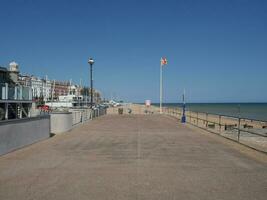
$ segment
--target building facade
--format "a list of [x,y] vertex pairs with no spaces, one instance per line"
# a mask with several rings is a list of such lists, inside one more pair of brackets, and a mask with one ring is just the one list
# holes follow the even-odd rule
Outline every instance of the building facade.
[[17,119],[18,119],[26,117],[30,117],[30,112],[32,105],[32,92],[31,87],[26,86],[26,82],[24,81],[25,84],[20,84],[19,75],[19,67],[17,63],[13,62],[12,61],[9,65],[9,69],[1,67],[0,68],[0,120]]
[[47,76],[46,79],[42,79],[42,94],[45,101],[47,101],[51,100],[52,96],[52,81],[48,80]]
[[53,90],[54,94],[54,98],[58,98],[58,96],[66,95],[70,94],[69,93],[70,88],[69,90],[70,83],[69,82],[57,81],[55,81],[55,83],[53,87],[54,87]]
[[[54,80],[54,81],[49,80],[47,76],[45,78],[41,78],[31,75],[23,75],[19,73],[19,65],[15,62],[11,62],[8,69],[0,66],[0,84],[2,85],[0,88],[6,87],[5,84],[8,83],[9,85],[26,87],[31,89],[31,95],[34,100],[40,102],[41,104],[45,101],[49,101],[54,100],[58,100],[59,96],[73,95],[78,96],[84,96],[84,99],[89,102],[90,92],[89,88],[84,88],[79,85],[71,84],[71,81],[58,81]],[[93,94],[93,99],[94,103],[99,103],[101,100],[101,93],[94,89]]]
[[10,79],[9,72],[6,68],[2,67],[0,67],[0,83],[6,83],[10,82]]

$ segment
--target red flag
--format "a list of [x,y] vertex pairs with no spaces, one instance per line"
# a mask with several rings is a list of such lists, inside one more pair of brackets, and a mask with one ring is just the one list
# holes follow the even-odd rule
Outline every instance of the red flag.
[[162,57],[161,60],[161,66],[167,65],[167,59],[164,57]]

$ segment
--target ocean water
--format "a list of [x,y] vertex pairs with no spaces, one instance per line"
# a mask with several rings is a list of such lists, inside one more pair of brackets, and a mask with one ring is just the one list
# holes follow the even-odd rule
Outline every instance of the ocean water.
[[[267,103],[190,103],[186,104],[186,110],[190,110],[191,111],[209,113],[214,114],[218,114],[232,116],[236,117],[240,116],[243,118],[253,119],[258,120],[267,121]],[[164,103],[163,106],[166,107],[180,107],[183,105],[180,103]],[[153,104],[151,105],[159,106],[159,104]]]

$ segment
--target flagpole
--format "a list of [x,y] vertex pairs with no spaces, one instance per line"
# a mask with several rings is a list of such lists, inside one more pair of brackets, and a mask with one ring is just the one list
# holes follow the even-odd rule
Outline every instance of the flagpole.
[[162,92],[163,86],[162,88],[163,84],[163,82],[162,78],[163,80],[162,73],[162,60],[160,63],[160,114],[162,114]]

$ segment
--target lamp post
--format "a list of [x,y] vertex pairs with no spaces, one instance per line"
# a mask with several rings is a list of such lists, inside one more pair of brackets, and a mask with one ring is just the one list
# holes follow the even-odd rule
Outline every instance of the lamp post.
[[93,105],[93,66],[94,62],[93,58],[89,58],[88,62],[90,66],[90,84],[91,82],[90,87],[90,106],[92,109]]
[[185,106],[186,108],[185,99],[185,90],[184,88],[183,99],[183,103],[182,114],[181,121],[182,123],[186,123],[186,115],[185,114],[186,110]]

